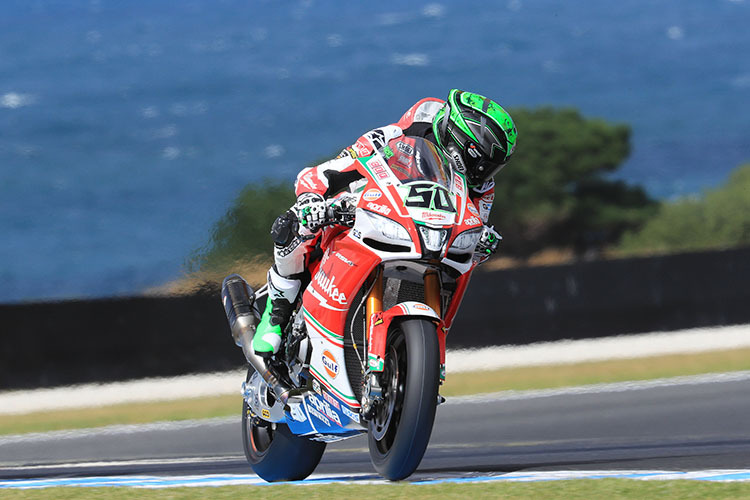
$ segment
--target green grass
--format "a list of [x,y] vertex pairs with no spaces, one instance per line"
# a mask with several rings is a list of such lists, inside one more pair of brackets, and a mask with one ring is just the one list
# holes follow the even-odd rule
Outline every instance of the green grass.
[[412,500],[431,499],[445,500],[474,498],[483,499],[564,499],[568,500],[583,499],[652,499],[675,498],[688,500],[697,499],[746,499],[750,497],[750,483],[710,483],[694,481],[643,481],[619,479],[601,479],[597,480],[572,480],[526,483],[474,483],[431,485],[416,485],[405,483],[378,485],[299,485],[239,486],[208,488],[180,488],[161,490],[153,490],[121,488],[54,488],[39,490],[3,490],[2,495],[3,500],[91,499],[112,500],[136,498],[146,500],[187,499],[227,499],[250,498],[254,500],[296,500],[322,500],[364,498],[377,498],[381,500],[408,498]]
[[522,390],[567,387],[600,383],[647,380],[680,376],[750,370],[750,348],[689,354],[657,356],[645,358],[600,361],[570,364],[522,367],[475,373],[462,373],[448,376],[441,393],[447,397],[458,395],[491,392],[505,390]]
[[[515,368],[491,371],[450,374],[440,392],[446,397],[514,389],[518,390],[552,388],[609,382],[640,380],[687,375],[744,370],[750,370],[750,348],[693,354],[665,356],[638,359],[591,362],[571,365],[557,365]],[[160,421],[194,419],[228,416],[240,416],[241,397],[236,394],[174,401],[128,404],[97,408],[90,408],[32,413],[25,415],[0,415],[0,435],[55,430],[85,428],[116,424],[134,424]]]

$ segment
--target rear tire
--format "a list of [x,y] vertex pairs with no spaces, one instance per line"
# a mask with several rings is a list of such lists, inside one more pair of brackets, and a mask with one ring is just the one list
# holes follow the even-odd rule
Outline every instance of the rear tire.
[[[247,403],[243,399],[242,414],[242,430],[243,446],[246,458],[254,472],[263,479],[270,482],[301,480],[309,476],[319,463],[326,448],[326,443],[314,441],[294,435],[289,429],[287,425],[282,423],[275,424],[269,423],[251,415]],[[254,370],[251,366],[248,371],[247,380],[252,376]]]
[[427,447],[433,426],[437,402],[439,382],[439,348],[435,324],[421,319],[408,319],[393,324],[389,330],[386,351],[385,368],[380,380],[385,402],[377,409],[375,417],[368,423],[368,440],[371,460],[377,472],[390,480],[404,479],[415,471],[422,459]]

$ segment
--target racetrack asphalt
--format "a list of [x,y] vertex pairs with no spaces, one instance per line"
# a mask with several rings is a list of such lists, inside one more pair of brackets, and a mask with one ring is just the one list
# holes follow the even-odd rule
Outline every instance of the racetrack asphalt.
[[[567,390],[534,391],[478,397],[455,398],[439,407],[430,445],[413,481],[438,477],[460,477],[475,474],[527,471],[660,469],[672,471],[710,469],[748,469],[750,463],[750,372],[736,374],[668,379],[663,383],[608,384]],[[0,437],[0,479],[121,475],[247,474],[251,472],[242,454],[238,403],[238,418],[141,426],[123,426],[94,430]],[[374,474],[367,452],[366,438],[362,436],[329,445],[316,474]]]

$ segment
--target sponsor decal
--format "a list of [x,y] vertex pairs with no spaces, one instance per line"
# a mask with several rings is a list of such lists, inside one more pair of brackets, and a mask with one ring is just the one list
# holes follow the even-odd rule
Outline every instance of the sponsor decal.
[[404,155],[413,156],[414,154],[414,150],[412,146],[402,141],[398,141],[396,145],[396,149],[400,152],[406,154]]
[[485,193],[481,198],[481,200],[487,203],[491,203],[490,204],[494,201],[495,196],[494,193]]
[[413,123],[414,119],[414,115],[415,111],[413,107],[408,110],[406,114],[403,115],[401,120],[400,121],[400,122],[409,123],[409,124]]
[[340,253],[338,252],[334,252],[334,254],[337,258],[351,267],[355,266],[355,264],[350,260]]
[[365,135],[371,140],[371,141],[375,148],[380,149],[386,145],[385,140],[385,132],[381,129],[376,129]]
[[464,164],[463,160],[459,152],[453,152],[452,154],[452,158],[454,162],[454,164],[458,172],[462,173],[466,173],[466,168]]
[[381,358],[373,355],[369,355],[369,366],[372,372],[382,372],[384,369],[384,360]]
[[454,192],[462,196],[463,196],[464,191],[463,186],[463,181],[460,176],[456,175],[454,175]]
[[341,410],[344,415],[344,416],[357,423],[360,423],[360,418],[359,414],[350,410],[345,406],[344,405],[341,409]]
[[431,309],[427,306],[423,304],[413,304],[412,306],[414,309],[426,311],[431,311]]
[[492,207],[492,203],[485,203],[480,201],[479,205],[480,217],[484,220],[488,220],[489,215]]
[[304,422],[308,419],[300,404],[291,404],[290,407],[290,412],[293,420],[300,422]]
[[[330,426],[329,419],[334,421],[337,425],[342,426],[339,415],[324,401],[313,395],[307,396],[308,406],[308,411],[325,422]],[[313,413],[314,410],[317,413]]]
[[334,301],[342,305],[346,305],[347,299],[344,293],[340,292],[338,288],[335,285],[335,277],[332,276],[329,278],[322,269],[319,269],[314,278],[314,280],[319,286],[322,292],[329,296]]
[[[374,313],[370,322],[368,334],[368,351],[375,348],[376,340],[375,335],[376,331],[375,327],[385,323],[382,317],[382,313]],[[368,352],[368,364],[373,371],[383,371],[384,363],[383,359],[371,352]]]
[[357,154],[352,147],[348,147],[350,148],[346,148],[347,153],[348,152],[352,159],[356,159],[358,156]]
[[389,173],[387,169],[381,161],[377,158],[373,158],[366,163],[371,169],[377,178],[381,179],[386,179],[389,177]]
[[270,418],[270,411],[267,409],[263,408],[261,411],[261,414],[263,418],[268,419]]
[[464,219],[463,224],[468,225],[480,225],[481,223],[480,219],[477,217],[470,217],[472,218],[468,218]]
[[315,174],[313,169],[311,168],[301,177],[299,182],[308,189],[315,190],[317,186],[314,177]]
[[363,192],[362,198],[366,201],[374,201],[378,199],[382,196],[382,192],[376,189],[369,189],[369,190],[364,193]]
[[340,410],[340,405],[338,401],[332,396],[327,392],[324,392],[322,395],[323,399],[328,403],[334,407]]
[[[410,156],[400,155],[397,161],[398,164],[402,165],[407,168],[411,168],[413,160],[413,157]],[[404,169],[402,169],[406,174],[407,176],[408,174],[408,170]]]
[[381,205],[370,202],[366,204],[367,208],[375,212],[379,213],[383,215],[390,215],[391,211],[391,209],[385,205]]
[[[319,411],[315,408],[310,405],[308,405],[308,410],[311,416],[313,416],[322,422],[327,426],[329,427],[331,426],[331,422]],[[312,400],[312,397],[308,399]]]
[[354,238],[358,239],[361,239],[362,237],[361,232],[357,229],[353,229],[351,230],[351,234]]
[[358,139],[356,143],[352,147],[354,151],[358,157],[364,157],[368,156],[372,154],[372,148],[366,138],[362,138]]
[[369,366],[375,370],[377,370],[377,369],[379,365],[379,359],[377,356],[373,355],[369,355],[368,360],[369,358]]
[[421,220],[428,221],[441,221],[445,219],[445,215],[439,213],[429,212],[422,212],[420,218]]
[[313,378],[312,383],[312,385],[313,391],[319,394],[322,394],[322,389],[320,383],[317,379]]
[[472,202],[468,202],[467,205],[467,209],[471,214],[475,216],[479,216],[479,212],[478,211]]
[[338,374],[339,370],[339,365],[331,352],[327,350],[324,350],[321,359],[326,372],[331,378],[336,378]]
[[388,159],[395,155],[394,154],[393,150],[388,146],[385,146],[382,150],[382,152],[383,156],[387,159]]

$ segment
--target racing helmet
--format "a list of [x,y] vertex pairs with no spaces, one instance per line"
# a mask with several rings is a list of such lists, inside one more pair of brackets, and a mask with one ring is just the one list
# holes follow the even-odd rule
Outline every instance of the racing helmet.
[[432,122],[433,133],[438,144],[452,160],[458,171],[465,174],[470,187],[476,187],[488,181],[503,168],[515,150],[517,134],[516,128],[510,114],[497,103],[483,96],[473,93],[452,89],[443,108],[437,113]]

